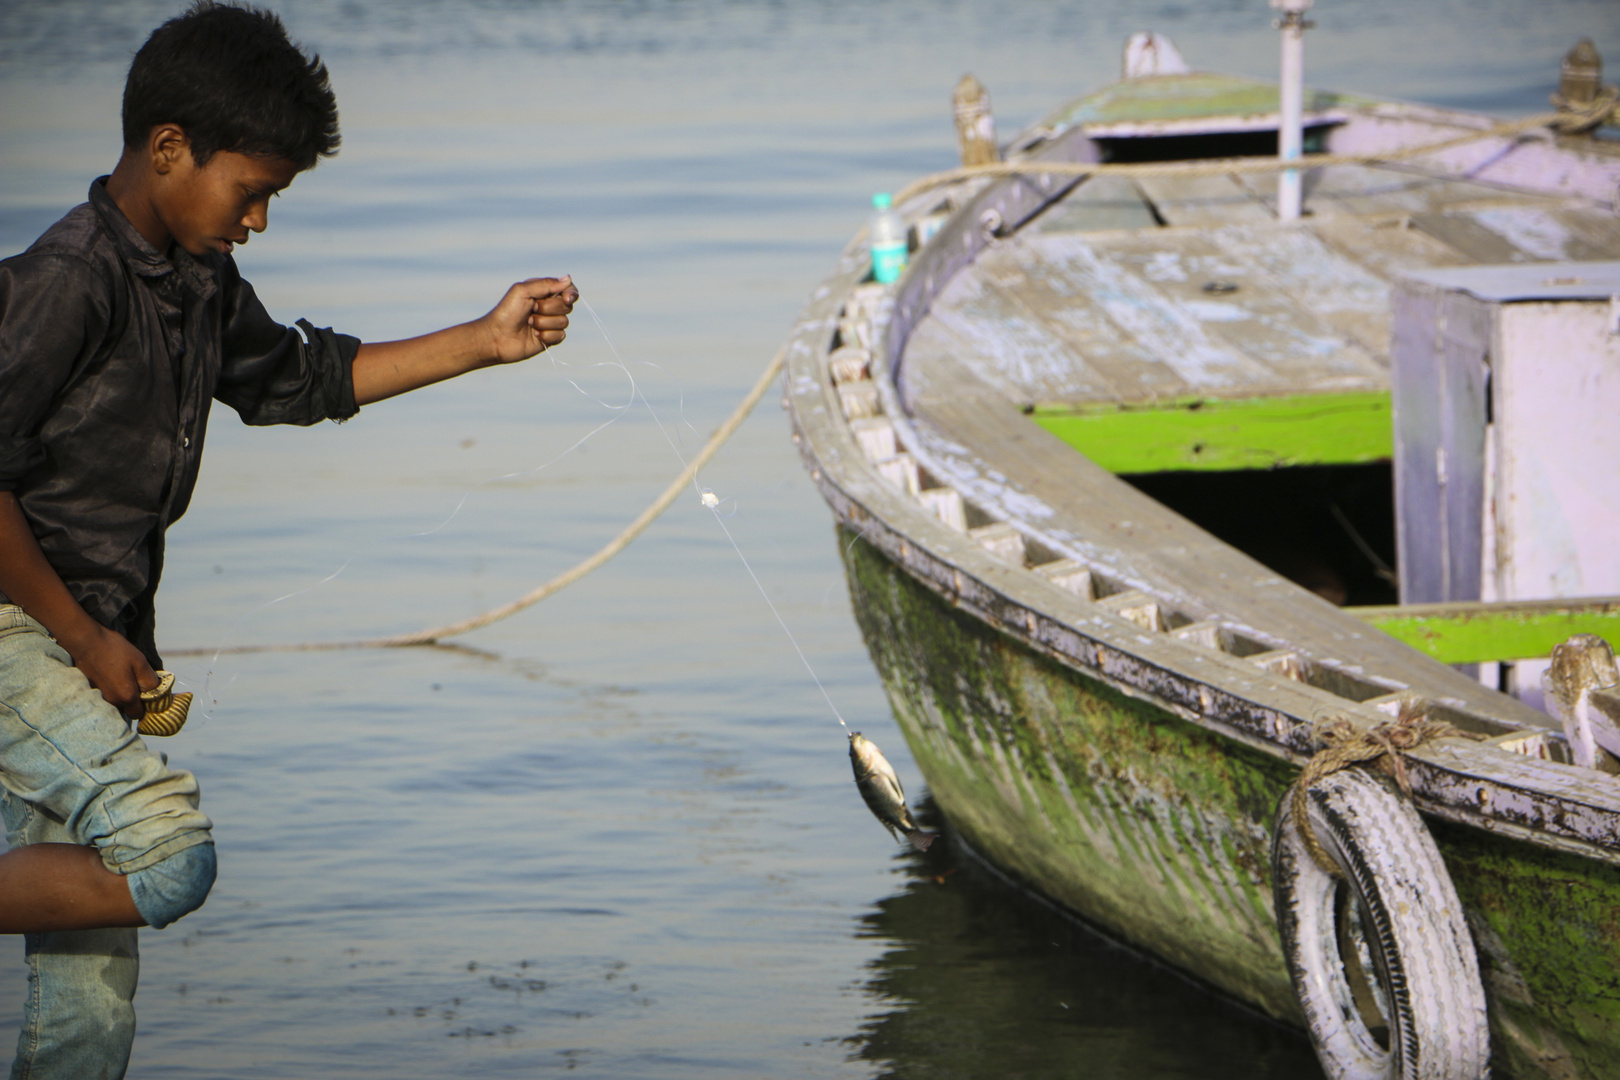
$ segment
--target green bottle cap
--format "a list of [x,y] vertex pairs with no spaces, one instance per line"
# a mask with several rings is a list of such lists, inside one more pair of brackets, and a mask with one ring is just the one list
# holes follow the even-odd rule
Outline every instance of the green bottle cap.
[[879,193],[872,196],[872,203],[875,208],[882,209],[890,207],[892,202],[891,195],[887,193]]

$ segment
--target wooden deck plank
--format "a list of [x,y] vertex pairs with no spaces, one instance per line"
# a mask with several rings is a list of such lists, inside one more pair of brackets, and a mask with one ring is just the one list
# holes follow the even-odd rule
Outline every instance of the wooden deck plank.
[[1378,372],[1381,385],[1387,381],[1389,330],[1389,280],[1331,246],[1308,225],[1302,228],[1232,226],[1212,231],[1209,236],[1231,259],[1256,268],[1265,278],[1275,295],[1293,306],[1296,311],[1310,314],[1357,347]]
[[1564,225],[1573,238],[1569,246],[1570,258],[1579,261],[1620,259],[1620,216],[1597,209],[1586,207],[1561,207],[1550,212],[1553,218]]
[[1153,204],[1159,216],[1169,225],[1222,225],[1237,222],[1275,220],[1274,213],[1233,175],[1208,177],[1180,177],[1176,176],[1144,177],[1138,180],[1139,187]]
[[1387,303],[1387,286],[1328,250],[1308,230],[1268,224],[1215,230],[1152,230],[1098,237],[1092,243],[1101,255],[1150,282],[1173,303],[1199,322],[1206,334],[1265,366],[1270,374],[1251,383],[1255,392],[1295,393],[1385,389],[1387,364],[1375,360],[1386,348],[1368,348],[1323,317],[1325,308],[1333,308],[1347,328]]
[[1411,215],[1411,224],[1462,254],[1467,260],[1481,264],[1608,260],[1620,258],[1620,225],[1611,215],[1584,207],[1537,200],[1526,202]]
[[[1018,385],[1022,393],[1008,399],[1024,405],[1045,401],[1108,401],[1182,397],[1195,391],[1182,363],[1178,367],[1153,335],[1147,341],[1109,317],[1111,302],[1123,292],[1079,273],[1065,260],[1054,263],[1042,257],[1051,237],[1037,244],[1021,240],[990,251],[944,290],[922,325],[938,319],[971,345],[971,368],[996,372],[987,382],[997,386]],[[1164,307],[1162,299],[1138,298],[1111,304],[1116,307],[1133,303],[1141,312],[1136,323],[1154,324],[1152,309]],[[1082,358],[1088,377],[1076,380],[1061,369],[1067,358]],[[1230,354],[1205,358],[1211,366],[1242,366],[1242,358]],[[1060,234],[1064,241],[1077,241],[1078,234]]]
[[1144,195],[1135,182],[1126,177],[1104,175],[1091,178],[1083,182],[1064,200],[1037,220],[1036,227],[1041,233],[1082,232],[1117,229],[1154,228],[1158,223]]
[[1613,215],[1570,206],[1520,205],[1471,209],[1465,215],[1526,254],[1531,261],[1587,261],[1620,259],[1620,224]]
[[1554,648],[1578,633],[1595,634],[1608,640],[1612,646],[1620,645],[1620,597],[1507,602],[1462,602],[1379,607],[1346,608],[1349,613],[1445,663],[1472,663],[1549,658]]
[[[1162,290],[1159,284],[1096,246],[1100,237],[1129,238],[1140,232],[1105,234],[1059,234],[1033,238],[1018,245],[1018,279],[1006,278],[1001,287],[1015,289],[1020,299],[1061,330],[1122,395],[1120,400],[1151,400],[1195,394],[1244,395],[1279,385],[1272,369],[1210,332],[1196,314]],[[983,271],[988,275],[999,273],[1006,260],[998,259]]]
[[1485,264],[1530,262],[1539,261],[1536,256],[1523,250],[1507,238],[1492,230],[1470,215],[1461,213],[1418,213],[1411,216],[1413,226],[1459,252],[1470,262]]
[[[1377,278],[1389,281],[1404,272],[1469,263],[1464,255],[1411,225],[1409,219],[1372,219],[1343,216],[1309,219],[1308,227],[1328,248],[1349,259]],[[1384,315],[1386,348],[1388,314]]]
[[907,345],[907,355],[918,359],[903,368],[898,381],[903,400],[909,403],[916,396],[949,393],[949,370],[937,366],[934,357],[953,356],[985,386],[1007,400],[1023,405],[1047,400],[1070,401],[1110,401],[1118,399],[1119,391],[1104,380],[1069,342],[1022,318],[999,328],[975,318],[983,309],[968,315],[949,307],[934,312],[917,327]]
[[[1337,166],[1307,171],[1303,179],[1304,208],[1313,216],[1397,217],[1474,206],[1521,203],[1527,200],[1550,202],[1546,197],[1520,194],[1485,185],[1372,166]],[[1272,174],[1242,174],[1238,180],[1271,210],[1275,207],[1276,179]]]
[[1391,396],[1387,390],[1231,399],[1209,399],[1151,407],[1079,406],[1037,406],[1033,420],[1111,472],[1120,474],[1274,468],[1299,465],[1386,462],[1393,456]]

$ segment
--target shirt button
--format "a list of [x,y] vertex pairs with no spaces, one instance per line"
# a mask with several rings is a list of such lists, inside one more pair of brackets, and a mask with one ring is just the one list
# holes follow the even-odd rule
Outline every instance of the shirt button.
[[191,443],[189,436],[182,436],[180,442],[183,449],[188,449]]

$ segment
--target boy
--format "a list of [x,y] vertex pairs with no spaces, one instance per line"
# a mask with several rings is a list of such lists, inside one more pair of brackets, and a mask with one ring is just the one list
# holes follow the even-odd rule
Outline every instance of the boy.
[[337,113],[325,66],[290,43],[278,18],[262,10],[199,0],[185,14],[158,27],[131,63],[123,104],[124,149],[114,173],[91,184],[90,196],[23,253],[0,263],[0,796],[10,850],[0,858],[0,933],[25,933],[30,993],[12,1076],[71,1080],[124,1075],[134,1031],[137,926],[165,926],[201,905],[215,878],[214,848],[193,777],[147,749],[135,730],[142,691],[158,684],[153,597],[162,569],[164,530],[185,511],[195,482],[211,397],[230,405],[251,425],[346,420],[365,404],[488,365],[522,360],[562,341],[577,293],[568,278],[519,282],[484,318],[422,337],[372,345],[300,322],[293,329],[273,322],[237,270],[230,251],[267,226],[267,200],[338,147]]

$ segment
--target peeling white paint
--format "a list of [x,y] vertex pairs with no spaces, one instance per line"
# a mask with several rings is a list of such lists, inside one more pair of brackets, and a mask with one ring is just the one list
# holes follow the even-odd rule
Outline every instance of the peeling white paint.
[[[1194,301],[1183,301],[1182,305],[1197,319],[1204,322],[1237,322],[1248,321],[1254,317],[1252,312],[1235,304],[1213,301]],[[1330,348],[1337,347],[1338,342],[1326,343]]]
[[1513,208],[1475,210],[1470,216],[1521,250],[1539,259],[1558,261],[1570,258],[1569,243],[1573,238],[1567,228],[1545,211],[1537,209]]

